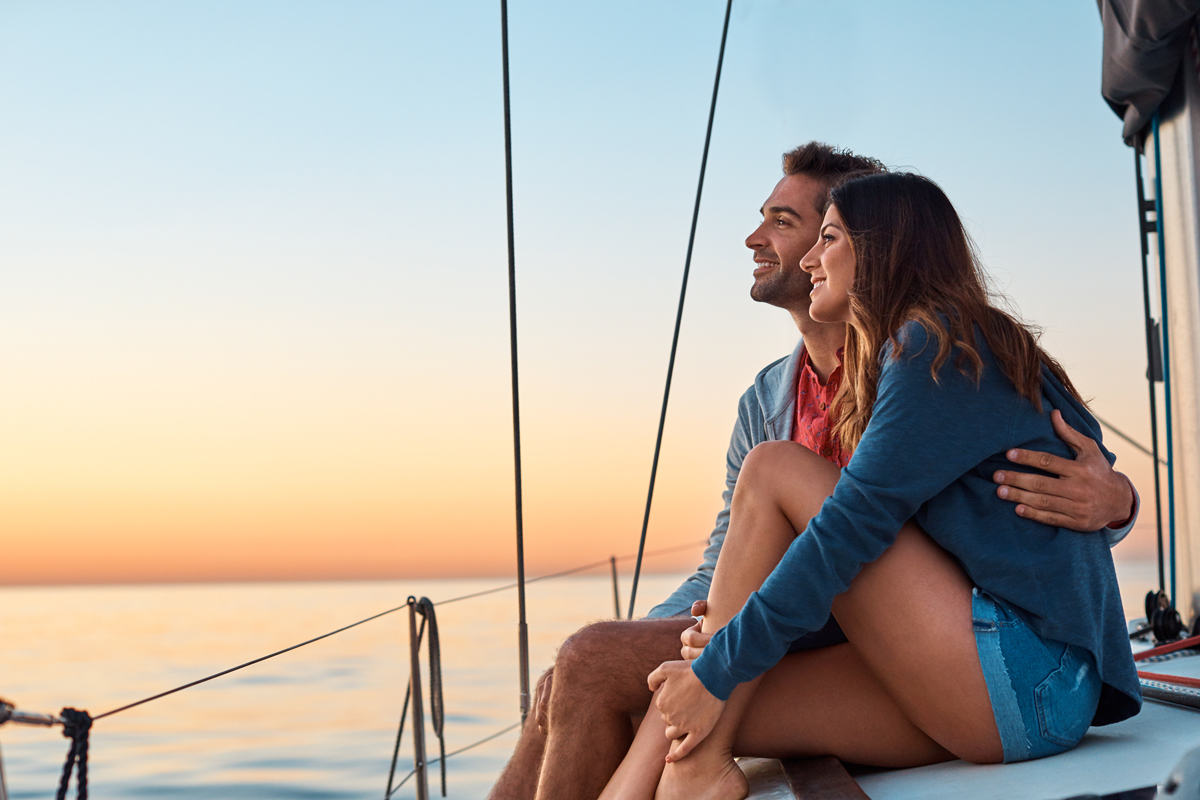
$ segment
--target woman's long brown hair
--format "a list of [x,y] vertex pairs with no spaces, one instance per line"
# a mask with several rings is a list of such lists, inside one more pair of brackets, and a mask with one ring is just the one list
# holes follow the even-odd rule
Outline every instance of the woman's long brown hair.
[[841,215],[857,262],[850,298],[853,319],[848,329],[844,360],[844,378],[834,401],[835,432],[844,447],[854,449],[868,426],[876,396],[883,349],[890,340],[894,358],[902,357],[903,343],[896,338],[900,328],[908,321],[918,321],[937,342],[938,350],[930,368],[934,378],[952,354],[959,371],[979,382],[985,366],[977,348],[977,330],[1018,392],[1041,411],[1041,366],[1046,366],[1073,396],[1082,401],[1061,365],[1039,346],[1037,333],[995,305],[971,241],[949,199],[932,180],[910,173],[883,173],[850,178],[831,189],[830,202]]

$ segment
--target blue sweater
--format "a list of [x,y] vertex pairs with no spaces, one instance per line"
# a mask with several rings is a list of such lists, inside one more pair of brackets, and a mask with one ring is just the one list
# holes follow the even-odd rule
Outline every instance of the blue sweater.
[[1068,424],[1101,442],[1099,423],[1043,368],[1042,407],[1040,414],[1003,374],[982,338],[977,344],[985,367],[980,383],[958,371],[953,353],[933,380],[930,370],[938,345],[919,323],[908,323],[898,335],[905,348],[898,360],[885,351],[872,418],[848,466],[843,470],[835,490],[764,583],[729,624],[715,634],[692,668],[710,693],[725,700],[736,685],[755,678],[776,664],[800,635],[820,628],[828,619],[834,597],[846,590],[863,565],[875,560],[889,547],[902,525],[910,518],[959,561],[972,583],[1007,603],[1041,636],[1082,647],[1094,655],[1104,685],[1093,725],[1113,723],[1138,713],[1141,698],[1110,551],[1105,538],[1052,527],[1017,516],[1008,503],[995,496],[994,470],[1010,468],[1004,454],[1014,446],[1075,457],[1053,431],[1049,412],[1058,408]]

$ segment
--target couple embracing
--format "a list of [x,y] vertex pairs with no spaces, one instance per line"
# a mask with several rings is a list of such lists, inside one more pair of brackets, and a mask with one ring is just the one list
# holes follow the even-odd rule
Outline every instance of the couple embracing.
[[[1141,700],[1109,547],[1132,526],[1137,495],[1100,444],[1100,430],[1065,373],[1027,326],[996,305],[962,222],[940,187],[922,175],[888,172],[874,161],[812,142],[784,156],[785,175],[763,208],[764,223],[747,239],[757,262],[753,298],[788,309],[804,337],[795,354],[765,369],[742,400],[730,451],[726,504],[700,570],[644,621],[592,625],[565,643],[493,798],[743,798],[748,790],[732,756],[834,755],[857,763],[904,768],[957,758],[985,764],[1050,756],[1076,745],[1090,725],[1113,723],[1137,713]],[[1038,475],[1012,470],[1013,462],[1037,467]]]

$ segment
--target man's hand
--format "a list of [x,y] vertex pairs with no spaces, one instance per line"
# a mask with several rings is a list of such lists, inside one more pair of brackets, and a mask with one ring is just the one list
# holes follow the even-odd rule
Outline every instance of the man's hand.
[[534,713],[539,732],[544,736],[548,735],[549,729],[548,709],[553,679],[553,667],[540,677],[536,685],[534,704]]
[[725,703],[709,693],[692,671],[690,662],[684,661],[666,662],[649,675],[648,688],[657,693],[655,702],[667,727],[665,736],[673,741],[666,759],[667,763],[681,760],[712,731],[722,712]]
[[[681,635],[681,656],[686,662],[698,658],[713,634],[701,632],[702,621],[697,621],[695,625],[683,631]],[[707,610],[706,600],[699,600],[694,602],[691,608],[691,614],[695,617],[703,617]]]
[[1096,531],[1112,523],[1121,523],[1130,517],[1133,510],[1134,494],[1129,480],[1122,474],[1113,470],[1094,440],[1068,426],[1057,409],[1051,415],[1056,434],[1077,454],[1074,460],[1067,460],[1044,452],[1015,449],[1008,451],[1008,458],[1015,463],[1038,468],[1059,477],[1042,476],[1008,470],[995,472],[993,478],[998,485],[997,496],[1017,504],[1015,513],[1038,522],[1083,532]]

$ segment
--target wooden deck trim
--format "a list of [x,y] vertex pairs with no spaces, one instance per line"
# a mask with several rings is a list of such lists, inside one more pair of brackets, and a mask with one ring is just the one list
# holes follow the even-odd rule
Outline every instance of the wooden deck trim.
[[839,760],[831,756],[811,758],[795,758],[782,760],[785,775],[791,789],[797,800],[870,800]]

